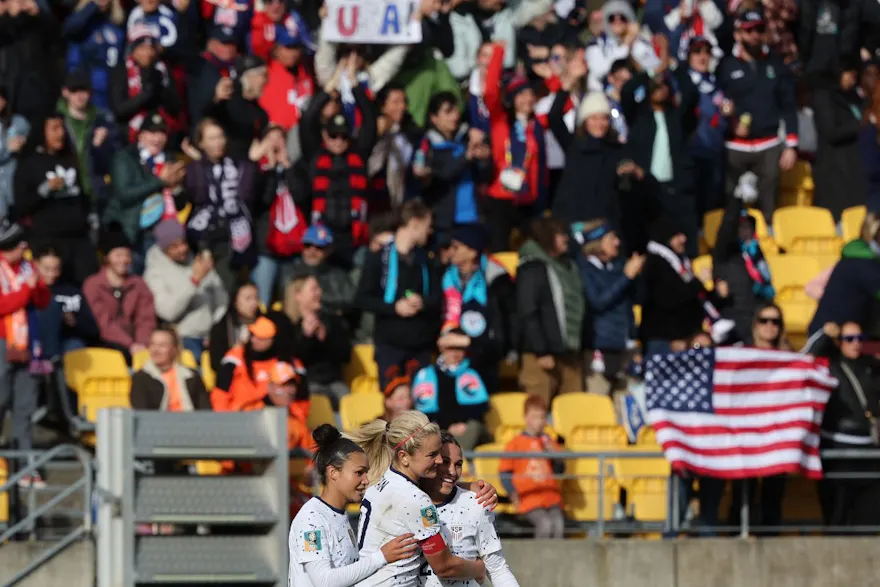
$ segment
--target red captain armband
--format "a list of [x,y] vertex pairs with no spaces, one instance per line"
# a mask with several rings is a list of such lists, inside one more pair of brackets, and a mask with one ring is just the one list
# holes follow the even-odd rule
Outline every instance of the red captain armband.
[[438,533],[425,540],[420,543],[423,553],[427,555],[435,554],[443,551],[446,547],[445,541],[440,533]]

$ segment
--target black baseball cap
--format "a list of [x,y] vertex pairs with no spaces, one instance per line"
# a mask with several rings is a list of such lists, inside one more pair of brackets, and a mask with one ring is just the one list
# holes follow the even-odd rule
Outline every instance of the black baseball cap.
[[73,92],[80,91],[92,91],[92,86],[90,76],[85,72],[81,70],[75,70],[68,73],[65,77],[63,87],[69,91]]

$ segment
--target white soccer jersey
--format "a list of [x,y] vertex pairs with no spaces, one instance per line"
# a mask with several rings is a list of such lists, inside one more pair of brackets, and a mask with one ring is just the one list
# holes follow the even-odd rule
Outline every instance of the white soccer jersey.
[[[377,484],[368,488],[361,504],[361,511],[358,528],[358,547],[362,558],[370,556],[391,540],[403,534],[412,533],[417,541],[421,542],[439,533],[437,510],[426,493],[407,477],[393,469],[389,469]],[[417,587],[419,583],[419,568],[424,559],[420,549],[416,549],[415,554],[407,559],[386,565],[370,577],[358,583],[358,587]]]
[[358,560],[358,553],[355,541],[355,533],[345,512],[331,507],[318,497],[312,497],[300,510],[292,522],[289,537],[289,551],[290,555],[289,584],[296,587],[314,587],[305,570],[305,563],[326,559],[334,569],[350,565]]
[[[437,506],[440,522],[441,533],[451,553],[461,559],[474,560],[502,550],[502,545],[494,526],[494,516],[477,502],[476,493],[456,487],[448,502]],[[477,581],[473,579],[460,580],[440,579],[433,574],[426,561],[421,568],[421,584],[427,587],[479,587]]]

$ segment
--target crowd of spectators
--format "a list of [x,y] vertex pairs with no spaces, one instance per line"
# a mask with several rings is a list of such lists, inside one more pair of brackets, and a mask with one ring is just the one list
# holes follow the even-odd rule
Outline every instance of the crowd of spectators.
[[[147,350],[150,358],[132,379],[131,405],[145,409],[249,410],[272,404],[290,408],[289,447],[309,448],[305,424],[310,394],[327,395],[335,409],[349,390],[342,371],[355,343],[372,343],[388,418],[413,405],[443,424],[467,450],[484,441],[488,397],[504,388],[498,366],[517,366],[519,388],[530,395],[520,450],[553,450],[542,432],[549,405],[558,393],[585,391],[590,376],[617,390],[644,354],[683,350],[704,330],[715,342],[782,348],[784,323],[749,206],[769,221],[778,204],[780,177],[802,160],[814,161],[815,202],[838,219],[853,204],[880,213],[880,60],[880,5],[870,1],[664,0],[421,0],[414,11],[424,40],[416,45],[337,45],[320,38],[327,7],[315,0],[0,0],[0,335],[0,415],[12,408],[11,437],[20,449],[30,449],[39,387],[54,373],[53,401],[73,413],[62,370],[64,353],[83,347],[116,348],[130,364]],[[880,278],[877,218],[870,213],[864,237],[847,246],[834,272],[819,277],[819,309],[809,331],[842,349],[860,323],[871,333]],[[517,499],[542,536],[559,536],[561,518],[548,466],[530,474],[539,497]],[[721,208],[725,210],[713,254],[714,275],[694,274],[704,212]],[[179,359],[184,349],[199,361],[206,350],[217,382],[211,390]],[[835,493],[823,501],[838,520],[846,518],[847,501]],[[495,255],[518,250],[516,274]],[[862,432],[861,404],[844,402]],[[717,490],[708,488],[705,510],[717,510]],[[640,328],[632,312],[636,303],[642,307]]]

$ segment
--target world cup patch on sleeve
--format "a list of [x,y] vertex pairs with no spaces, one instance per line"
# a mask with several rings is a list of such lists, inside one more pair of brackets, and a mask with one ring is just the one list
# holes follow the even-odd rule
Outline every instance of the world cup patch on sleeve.
[[312,530],[304,532],[304,552],[319,552],[322,548],[321,530]]

